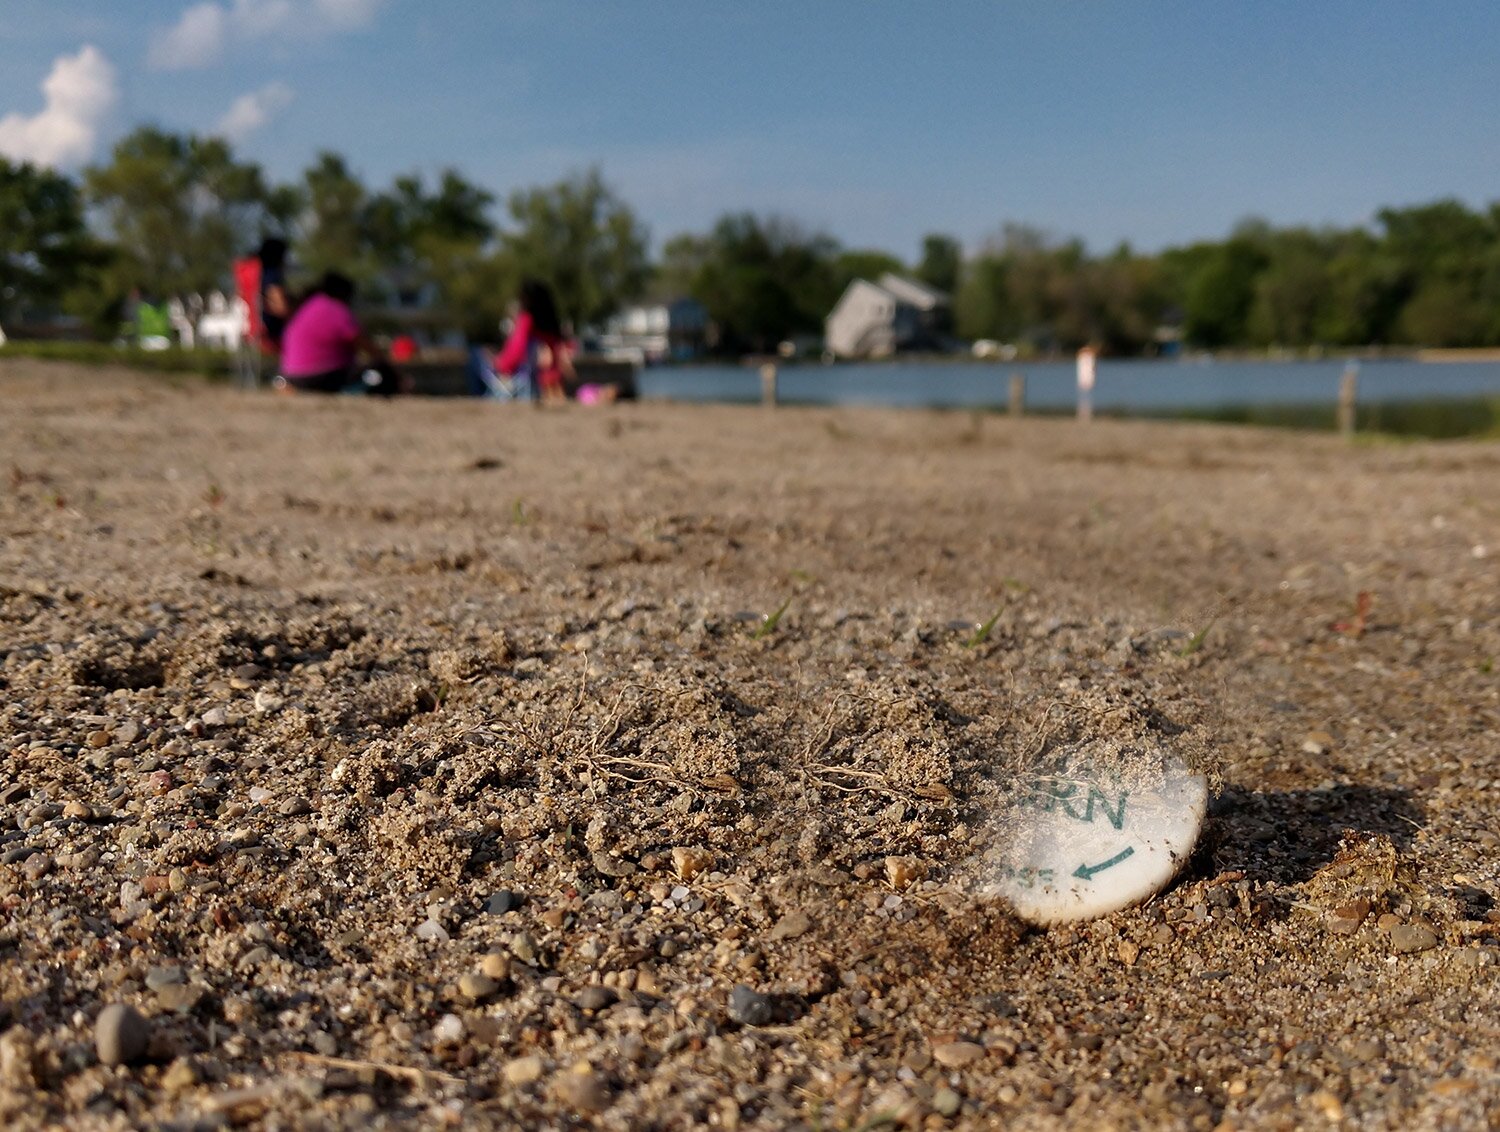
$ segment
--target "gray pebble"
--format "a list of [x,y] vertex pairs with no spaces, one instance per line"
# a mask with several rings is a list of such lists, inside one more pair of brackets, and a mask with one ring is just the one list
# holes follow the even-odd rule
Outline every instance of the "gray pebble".
[[1393,950],[1399,953],[1410,953],[1424,951],[1435,947],[1438,942],[1437,936],[1430,928],[1419,924],[1398,925],[1391,929],[1390,937]]
[[730,997],[728,1011],[731,1019],[744,1025],[759,1026],[768,1024],[773,1019],[773,1011],[770,999],[741,983],[734,987]]
[[127,1004],[111,1004],[99,1013],[95,1026],[95,1044],[100,1061],[108,1066],[136,1063],[145,1056],[149,1037],[149,1024],[139,1012]]
[[601,985],[591,985],[584,988],[580,993],[576,1001],[578,1008],[586,1011],[597,1012],[605,1009],[617,1002],[618,996],[614,989]]
[[519,907],[522,898],[517,893],[505,890],[501,890],[491,895],[486,904],[486,911],[493,915],[500,915]]
[[184,983],[185,975],[183,968],[179,965],[152,967],[145,976],[146,987],[154,992],[166,986]]

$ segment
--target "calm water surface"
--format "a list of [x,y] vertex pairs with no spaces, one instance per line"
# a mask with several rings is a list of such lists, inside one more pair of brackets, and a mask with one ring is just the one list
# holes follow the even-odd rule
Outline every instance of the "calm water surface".
[[[1006,403],[1012,373],[1025,374],[1027,406],[1039,409],[1066,409],[1075,404],[1076,367],[1069,361],[1036,363],[942,363],[900,362],[786,366],[780,370],[778,398],[785,403],[963,408],[1001,407]],[[1162,361],[1103,361],[1099,365],[1093,404],[1102,411],[1164,412],[1258,405],[1333,405],[1347,361],[1336,359],[1314,362]],[[1500,363],[1422,363],[1410,361],[1377,361],[1359,363],[1360,403],[1458,400],[1500,396]],[[715,365],[645,369],[638,377],[643,398],[722,402],[754,402],[760,399],[759,375],[754,367]]]

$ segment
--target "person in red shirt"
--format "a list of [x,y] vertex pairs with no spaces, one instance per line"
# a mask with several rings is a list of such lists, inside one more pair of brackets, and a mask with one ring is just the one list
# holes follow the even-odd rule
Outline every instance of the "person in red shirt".
[[372,363],[372,370],[382,375],[382,382],[367,383],[371,392],[395,392],[394,374],[390,379],[391,388],[385,389],[384,374],[388,369],[383,351],[364,334],[351,309],[355,288],[353,281],[338,272],[329,271],[323,278],[316,289],[301,303],[287,324],[283,335],[280,378],[289,390],[334,393],[361,382],[363,369],[360,363],[361,355]]
[[570,345],[564,338],[551,289],[545,282],[532,278],[522,280],[519,297],[519,311],[510,334],[496,358],[495,368],[508,376],[524,376],[530,378],[534,397],[545,402],[561,401],[567,397],[569,385],[575,380]]

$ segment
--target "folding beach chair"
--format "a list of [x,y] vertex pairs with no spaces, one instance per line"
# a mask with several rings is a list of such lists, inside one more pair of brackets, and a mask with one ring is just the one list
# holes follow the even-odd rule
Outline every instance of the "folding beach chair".
[[478,396],[498,400],[526,400],[531,398],[530,366],[523,367],[515,376],[508,376],[495,369],[493,354],[485,346],[473,346],[469,350],[468,369],[470,391]]

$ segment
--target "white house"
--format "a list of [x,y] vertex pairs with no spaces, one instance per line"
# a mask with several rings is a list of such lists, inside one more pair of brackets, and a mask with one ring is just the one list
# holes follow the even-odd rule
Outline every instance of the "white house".
[[692,357],[704,347],[709,322],[706,308],[693,298],[681,297],[673,300],[626,307],[609,319],[600,341],[601,350],[608,356],[616,356],[640,362],[655,362],[671,358]]
[[825,341],[828,350],[840,357],[886,357],[899,350],[937,346],[947,330],[950,307],[949,296],[918,281],[886,272],[876,283],[861,278],[852,281],[825,321]]

